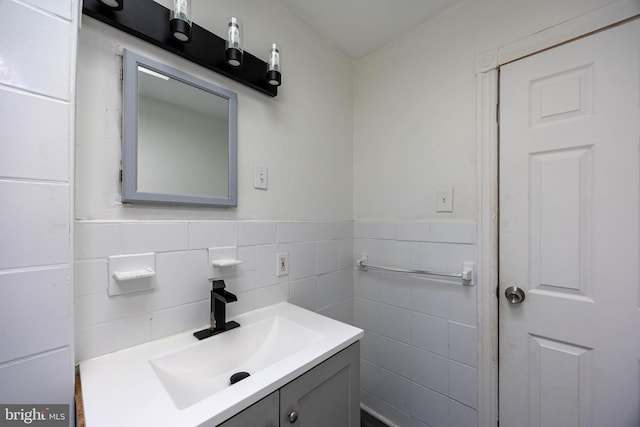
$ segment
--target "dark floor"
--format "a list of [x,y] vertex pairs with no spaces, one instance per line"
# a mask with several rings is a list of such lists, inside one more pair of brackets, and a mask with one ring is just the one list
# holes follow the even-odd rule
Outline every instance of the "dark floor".
[[367,411],[361,410],[361,427],[388,427],[387,425],[368,413]]

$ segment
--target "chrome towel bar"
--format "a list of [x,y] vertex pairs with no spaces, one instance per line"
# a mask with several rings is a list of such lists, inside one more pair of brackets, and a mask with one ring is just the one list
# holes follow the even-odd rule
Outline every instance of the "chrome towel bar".
[[371,265],[367,263],[367,254],[362,254],[361,258],[356,261],[356,265],[361,271],[374,270],[421,276],[429,276],[461,279],[461,285],[470,286],[474,286],[473,279],[474,263],[468,262],[464,262],[462,268],[462,272],[458,274],[454,273],[437,272],[433,271],[404,269],[380,266]]

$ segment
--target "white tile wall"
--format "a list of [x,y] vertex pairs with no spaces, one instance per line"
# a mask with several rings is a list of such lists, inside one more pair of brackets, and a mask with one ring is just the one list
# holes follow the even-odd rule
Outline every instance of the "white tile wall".
[[35,270],[0,272],[0,291],[5,296],[0,299],[0,325],[20,325],[20,328],[7,328],[2,334],[2,344],[0,348],[0,364],[32,354],[36,354],[50,349],[63,347],[71,342],[73,328],[70,303],[71,298],[70,285],[70,270],[68,266],[63,267],[45,268]]
[[150,339],[158,339],[171,334],[175,334],[191,328],[195,325],[200,325],[204,324],[209,320],[208,313],[210,309],[210,302],[207,300],[202,300],[194,303],[189,303],[167,309],[162,309],[154,311],[151,318]]
[[[415,419],[410,417],[407,412],[401,410],[375,395],[367,392],[361,389],[361,404],[365,406],[371,412],[373,407],[380,411],[375,413],[380,417],[383,417],[390,425],[405,426],[414,425]],[[407,381],[410,390],[411,383]],[[411,402],[409,402],[409,409],[411,406]],[[405,391],[405,395],[410,392]],[[382,415],[383,412],[385,416]]]
[[65,183],[12,181],[8,180],[0,180],[0,199],[6,202],[12,209],[4,209],[0,219],[0,227],[3,231],[0,241],[0,269],[62,264],[68,262],[70,258],[69,235],[70,224],[69,207],[69,185]]
[[415,348],[412,351],[411,368],[412,366],[411,380],[440,393],[446,396],[449,394],[449,360],[445,357],[435,354]]
[[69,372],[73,362],[73,357],[70,347],[70,346],[41,353],[15,363],[0,365],[0,400],[5,404],[25,404],[25,402],[32,402],[37,403],[41,402],[65,404],[70,403],[73,396],[73,385],[74,377]]
[[71,3],[67,0],[22,0],[41,9],[57,15],[66,19],[69,20],[72,18],[71,13]]
[[105,223],[97,222],[76,222],[75,227],[75,259],[87,259],[91,258],[100,259],[105,259],[111,255],[123,253],[121,246],[121,227],[120,223],[110,222]]
[[[0,86],[0,117],[3,117],[3,139],[6,143],[0,144],[0,176],[31,179],[46,179],[58,181],[69,181],[69,143],[68,139],[69,131],[69,104],[50,99],[37,95],[23,92],[10,88]],[[39,111],[38,126],[24,126],[30,119],[29,115],[34,111]],[[8,141],[20,141],[19,151],[13,144]]]
[[[49,13],[9,0],[0,0],[0,38],[3,42],[2,63],[0,70],[0,84],[13,87],[67,101],[69,101],[72,75],[71,66],[75,53],[72,54],[72,33],[76,27],[69,21],[52,17]],[[72,3],[67,1],[65,6],[69,7]]]
[[277,223],[271,222],[243,222],[239,224],[239,232],[238,237],[239,241],[239,245],[244,246],[268,244],[271,244],[275,242],[276,238]]
[[122,249],[124,253],[135,253],[154,252],[186,250],[189,246],[189,240],[188,223],[156,222],[145,222],[141,221],[133,223],[122,223],[121,227]]
[[[229,304],[227,312],[230,317],[285,300],[343,321],[353,322],[353,268],[352,223],[225,221],[120,222],[78,221],[76,227],[75,297],[76,301],[76,360],[80,361],[190,329],[201,327],[209,321],[210,275],[208,265],[208,247],[237,246],[238,258],[243,261],[233,276],[225,280],[229,291],[237,295],[239,301]],[[111,297],[107,295],[107,256],[133,253],[156,252],[156,285],[155,290]],[[290,274],[281,277],[276,275],[276,253],[289,252]]]
[[379,311],[379,330],[382,335],[402,342],[407,344],[411,343],[411,312],[407,309],[394,306],[387,304],[380,304]]
[[306,240],[307,228],[307,224],[300,222],[290,222],[288,223],[281,223],[277,225],[277,241],[280,243],[286,243],[301,242]]
[[411,411],[412,417],[422,422],[429,426],[449,426],[449,399],[444,395],[413,382],[411,392],[411,398],[412,404]]
[[450,403],[449,412],[449,426],[454,427],[478,427],[478,422],[477,411],[456,401],[451,399],[449,402]]
[[72,140],[75,106],[71,90],[75,75],[77,2],[66,0],[0,0],[0,63],[0,126],[2,133],[0,152],[0,198],[4,204],[0,222],[0,338],[0,401],[4,403],[46,403],[73,404],[73,310],[71,224],[73,180],[71,176]]
[[291,245],[290,258],[290,275],[293,280],[300,279],[317,275],[317,271],[318,245],[314,243],[305,242],[303,243],[295,243]]
[[306,231],[307,239],[305,240],[315,241],[328,240],[334,238],[340,238],[339,232],[340,232],[339,226],[334,228],[334,224],[330,223],[314,222],[316,223],[309,223],[307,227],[307,233]]
[[477,408],[477,369],[461,363],[450,360],[449,367],[450,397],[461,403],[472,408]]
[[411,344],[416,347],[430,352],[444,356],[448,356],[448,321],[444,318],[427,315],[420,313],[412,312],[411,337]]
[[291,289],[290,302],[306,309],[314,311],[318,308],[316,293],[317,281],[316,276],[295,281],[291,281]]
[[[366,330],[362,345],[362,403],[398,425],[430,426],[437,425],[454,426],[475,425],[477,393],[477,335],[475,289],[440,280],[421,279],[384,273],[354,271],[354,259],[362,252],[369,253],[369,263],[403,267],[452,269],[462,265],[462,261],[475,261],[475,238],[470,224],[358,224],[345,223],[225,221],[126,222],[78,221],[76,229],[76,359],[82,360],[204,325],[208,322],[209,294],[207,248],[237,244],[238,258],[244,261],[226,281],[229,290],[238,296],[238,301],[227,306],[230,317],[284,300],[344,321],[353,322]],[[106,257],[134,250],[157,252],[157,289],[150,292],[112,297],[106,295]],[[276,254],[280,252],[289,252],[290,274],[283,276],[276,275]],[[439,241],[417,240],[434,236]],[[451,242],[447,241],[446,232],[451,232]]]
[[453,360],[463,363],[470,366],[477,367],[477,327],[449,321],[449,357]]
[[[366,330],[362,345],[361,397],[363,405],[397,425],[422,427],[429,426],[472,427],[477,425],[477,325],[476,288],[463,286],[455,280],[436,280],[370,270],[365,272],[356,271],[354,275],[354,324]],[[457,273],[461,271],[463,261],[476,262],[475,224],[466,222],[434,222],[430,223],[355,223],[354,228],[354,259],[367,252],[369,264],[405,268]]]
[[189,224],[189,246],[191,249],[200,248],[238,246],[238,224],[235,222],[226,222],[222,221],[214,223],[204,221],[202,222],[193,222]]

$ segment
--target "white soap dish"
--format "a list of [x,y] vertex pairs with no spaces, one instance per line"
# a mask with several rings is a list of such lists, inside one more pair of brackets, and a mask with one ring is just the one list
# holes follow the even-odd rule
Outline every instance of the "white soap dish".
[[139,279],[143,278],[147,278],[155,276],[155,272],[151,267],[144,269],[140,270],[128,271],[114,271],[113,274],[114,278],[118,281],[123,281]]
[[239,265],[243,263],[243,261],[235,259],[218,259],[212,261],[212,265],[215,267],[226,267],[235,266]]

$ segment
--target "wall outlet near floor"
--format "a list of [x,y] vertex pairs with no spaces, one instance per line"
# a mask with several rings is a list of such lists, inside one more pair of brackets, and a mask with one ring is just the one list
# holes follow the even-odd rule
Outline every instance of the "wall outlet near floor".
[[277,276],[283,276],[289,274],[289,270],[288,253],[284,252],[286,253],[278,253],[277,256]]
[[453,188],[448,188],[444,189],[440,189],[436,191],[436,212],[453,212]]

